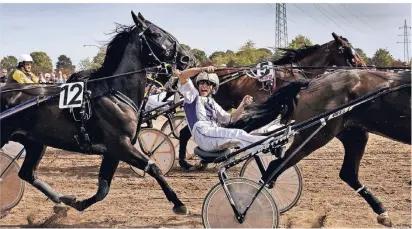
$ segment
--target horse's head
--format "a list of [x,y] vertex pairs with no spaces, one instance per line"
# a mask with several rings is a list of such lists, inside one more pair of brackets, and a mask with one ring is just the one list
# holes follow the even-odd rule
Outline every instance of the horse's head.
[[[273,61],[273,65],[288,65],[295,64],[298,66],[366,66],[359,54],[355,50],[351,45],[347,39],[332,33],[334,40],[331,41],[322,45],[305,46],[305,47],[299,49],[281,48],[277,48],[282,51],[285,52],[282,57]],[[323,74],[324,70],[318,70],[314,69],[309,71],[305,71],[309,78],[315,77],[319,74]]]
[[143,59],[147,61],[144,63],[148,66],[152,65],[157,65],[163,62],[174,65],[178,70],[183,70],[189,67],[195,66],[195,58],[189,50],[184,49],[176,38],[169,33],[153,23],[147,20],[139,13],[137,17],[132,11],[132,17],[135,23],[142,41]]
[[341,36],[339,36],[335,33],[333,31],[332,35],[334,39],[334,40],[326,44],[326,48],[325,51],[329,53],[329,55],[330,65],[343,66],[349,66],[353,67],[360,66],[367,66],[364,62],[361,57],[352,46],[347,39]]

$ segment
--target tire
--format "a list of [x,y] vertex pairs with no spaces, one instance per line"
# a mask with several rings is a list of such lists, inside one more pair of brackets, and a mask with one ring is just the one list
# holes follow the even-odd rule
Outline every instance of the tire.
[[[274,198],[277,205],[281,214],[291,209],[297,203],[300,198],[302,191],[303,185],[303,181],[300,170],[297,165],[295,165],[285,171],[280,175],[275,183],[274,188],[268,190]],[[245,162],[241,169],[240,173],[240,177],[244,177],[257,182],[261,179],[261,173],[257,166],[255,159],[252,157]],[[277,157],[271,154],[266,154],[261,156],[262,162],[266,170],[269,163]]]
[[3,218],[9,210],[10,210],[14,207],[20,202],[23,196],[25,188],[25,183],[18,175],[20,167],[17,161],[12,162],[13,158],[5,153],[0,148],[0,173],[1,175],[10,164],[10,166],[0,179],[0,218]]
[[[261,228],[276,228],[279,224],[279,214],[278,209],[274,200],[270,193],[265,189],[263,189],[251,206],[246,215],[245,220],[242,224],[237,221],[232,208],[221,184],[217,183],[207,194],[203,203],[202,210],[202,222],[205,228],[236,228],[240,227]],[[233,200],[236,207],[240,213],[243,213],[245,208],[249,205],[253,197],[261,186],[257,183],[244,178],[232,178],[227,180],[227,186],[230,191]]]
[[[145,153],[146,155],[150,155],[151,160],[158,166],[165,176],[173,167],[175,158],[175,152],[174,147],[171,141],[165,134],[160,131],[156,129],[150,128],[145,128],[140,131],[138,136],[138,140],[134,146],[141,152]],[[143,177],[144,171],[137,168],[133,166],[130,166],[132,169],[138,176]]]
[[[172,133],[169,123],[166,121],[161,128],[161,131],[166,134],[170,138],[173,143],[176,152],[176,156],[178,159],[179,155],[179,139],[176,139]],[[184,128],[187,124],[187,122],[185,116],[174,116],[172,119],[172,123],[174,127],[176,136],[180,137],[179,136],[180,134],[180,130]],[[193,159],[194,155],[194,148],[198,145],[194,142],[193,137],[191,137],[188,142],[186,153],[186,158],[189,159]]]

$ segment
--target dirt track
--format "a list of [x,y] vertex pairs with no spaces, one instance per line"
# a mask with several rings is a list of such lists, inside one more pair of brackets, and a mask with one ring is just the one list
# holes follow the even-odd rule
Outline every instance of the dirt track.
[[[203,199],[212,186],[218,182],[215,170],[210,165],[207,171],[195,173],[184,173],[176,165],[167,178],[168,182],[190,209],[190,214],[186,216],[175,216],[171,210],[172,206],[168,202],[154,178],[137,178],[127,165],[122,164],[117,171],[109,194],[106,199],[81,213],[71,209],[66,217],[53,217],[52,202],[28,184],[23,199],[6,217],[0,220],[0,226],[35,227],[195,227],[203,227],[201,220],[201,210]],[[304,188],[301,198],[296,206],[281,216],[281,227],[381,227],[376,221],[376,216],[363,199],[339,179],[338,175],[343,159],[343,148],[340,142],[334,140],[299,164],[304,180]],[[377,136],[371,135],[360,169],[360,179],[383,203],[387,209],[395,227],[411,227],[411,189],[408,183],[411,177],[411,159],[410,146],[397,143]],[[38,177],[44,180],[61,193],[75,195],[80,199],[88,198],[96,192],[98,171],[101,157],[75,154],[49,148],[38,172]]]

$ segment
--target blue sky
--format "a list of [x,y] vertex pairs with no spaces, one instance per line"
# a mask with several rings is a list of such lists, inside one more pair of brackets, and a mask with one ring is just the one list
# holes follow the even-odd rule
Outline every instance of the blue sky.
[[[129,3],[119,4],[115,3],[109,4],[36,4],[0,4],[0,58],[9,55],[17,56],[22,53],[30,53],[34,51],[44,51],[51,57],[54,65],[59,55],[64,54],[70,57],[76,66],[82,58],[93,57],[97,51],[97,47],[83,47],[83,45],[98,45],[98,41],[106,41],[111,37],[104,34],[111,31],[115,27],[114,22],[125,24],[133,24],[130,12],[132,9],[136,14],[140,12],[149,20],[155,23],[175,36],[179,41],[192,47],[204,50],[209,55],[214,51],[231,49],[236,50],[249,39],[254,41],[258,47],[275,46],[275,4],[215,4],[151,4],[147,3],[133,4]],[[387,48],[394,57],[403,60],[404,56],[404,46],[396,42],[403,41],[403,37],[398,35],[403,33],[402,27],[405,21],[411,26],[411,4],[400,3],[364,4],[298,4],[288,3],[287,7],[288,29],[288,37],[289,43],[296,35],[301,34],[309,37],[313,43],[322,44],[332,40],[331,32],[344,36],[357,48],[361,48],[371,57],[378,48]],[[412,51],[410,43],[410,56]]]

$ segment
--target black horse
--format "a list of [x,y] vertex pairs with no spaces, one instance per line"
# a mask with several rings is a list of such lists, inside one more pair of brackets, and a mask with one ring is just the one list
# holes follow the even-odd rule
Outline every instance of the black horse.
[[[411,144],[411,73],[406,72],[402,74],[377,71],[361,70],[340,70],[310,81],[306,89],[300,91],[297,101],[289,105],[291,112],[289,117],[284,117],[285,120],[292,119],[299,123],[321,114],[381,88],[389,87],[394,88],[405,84],[403,89],[388,94],[354,108],[344,115],[332,120],[322,129],[288,161],[271,181],[271,186],[283,171],[296,164],[305,157],[325,145],[335,137],[341,141],[344,147],[345,154],[339,177],[364,198],[377,215],[378,223],[388,226],[392,225],[391,221],[383,204],[359,181],[358,172],[360,164],[368,139],[368,132],[383,136],[405,144]],[[231,128],[241,128],[247,131],[259,128],[274,120],[273,109],[276,105],[276,100],[270,99],[267,102],[249,107],[247,115],[236,123],[229,126]],[[269,175],[296,149],[308,138],[317,126],[302,131],[295,136],[293,142],[283,157],[272,161],[262,179],[267,180]]]
[[[146,83],[146,71],[156,72],[166,66],[160,62],[171,64],[182,70],[193,65],[192,55],[182,48],[176,38],[146,19],[139,12],[138,16],[131,12],[135,26],[118,26],[114,38],[109,42],[104,62],[101,68],[92,72],[83,72],[72,76],[69,81],[85,80],[87,88],[91,93],[90,104],[90,117],[85,123],[85,130],[91,140],[86,141],[85,134],[80,133],[81,122],[75,121],[69,109],[59,109],[59,99],[51,99],[37,106],[31,107],[1,121],[1,147],[10,140],[16,141],[24,145],[27,153],[18,176],[32,185],[43,193],[58,206],[65,204],[82,211],[99,201],[103,200],[108,193],[112,179],[120,160],[145,171],[156,179],[170,202],[174,203],[173,211],[177,214],[186,214],[188,210],[165,180],[159,168],[133,146],[137,138],[140,109],[143,101]],[[43,181],[37,178],[36,171],[45,151],[46,146],[87,154],[103,155],[99,175],[99,186],[96,194],[90,198],[80,201],[73,196],[60,194]],[[60,89],[57,85],[41,86],[10,84],[2,87],[1,100],[1,112],[38,95],[55,95],[60,93]],[[166,74],[162,74],[162,81],[167,81]]]

